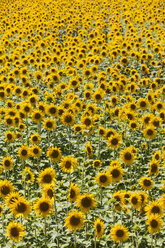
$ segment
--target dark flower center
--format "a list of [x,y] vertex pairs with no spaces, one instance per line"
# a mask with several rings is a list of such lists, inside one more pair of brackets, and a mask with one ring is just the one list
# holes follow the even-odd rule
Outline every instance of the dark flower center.
[[20,236],[19,235],[19,231],[17,227],[12,227],[10,231],[11,236],[16,237]]
[[125,156],[124,156],[126,160],[131,160],[132,158],[132,157],[131,153],[127,152],[126,152]]
[[151,211],[151,213],[155,214],[159,214],[160,212],[160,208],[158,206],[154,206]]
[[80,218],[75,216],[72,216],[70,219],[70,224],[73,226],[78,226],[80,223]]
[[101,232],[101,226],[102,225],[98,224],[96,225],[96,229],[98,233]]
[[52,179],[51,175],[47,174],[45,176],[44,174],[43,181],[45,183],[51,183]]
[[16,210],[20,213],[24,213],[26,211],[27,207],[25,203],[21,202],[22,203],[18,203],[17,208]]
[[90,207],[92,203],[90,198],[88,197],[84,197],[81,202],[82,206],[86,208]]
[[113,177],[114,178],[115,178],[119,177],[120,173],[118,169],[113,169],[111,172],[111,173]]
[[120,238],[124,236],[124,231],[122,230],[117,230],[116,234],[118,238],[119,237]]
[[147,135],[152,136],[153,134],[153,130],[152,129],[148,129],[147,131]]
[[51,154],[52,159],[53,158],[57,158],[59,156],[59,152],[57,150],[53,150]]
[[107,179],[106,175],[101,175],[100,177],[100,181],[101,183],[105,183],[107,180]]
[[69,169],[70,167],[71,169],[71,162],[70,161],[66,161],[65,166],[65,168]]
[[75,191],[72,189],[70,191],[70,198],[74,198],[76,195]]
[[136,205],[138,201],[136,197],[134,197],[132,198],[132,202],[135,206]]
[[119,141],[118,140],[117,138],[113,138],[111,141],[112,146],[113,145],[117,145]]
[[10,187],[6,186],[2,186],[1,191],[2,194],[4,195],[8,195],[10,192]]
[[49,204],[46,202],[42,202],[40,205],[40,210],[43,212],[45,212],[49,210]]
[[144,180],[144,185],[148,187],[149,186],[151,186],[151,181],[147,179]]
[[157,221],[153,219],[150,223],[150,224],[152,228],[156,228],[158,226],[158,222]]

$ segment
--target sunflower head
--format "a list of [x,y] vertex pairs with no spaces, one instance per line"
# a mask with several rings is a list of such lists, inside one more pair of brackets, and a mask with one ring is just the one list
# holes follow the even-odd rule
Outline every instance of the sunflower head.
[[94,223],[95,233],[95,234],[98,240],[99,239],[102,237],[102,236],[104,232],[104,222],[99,219],[101,218],[97,218]]
[[110,173],[108,172],[104,172],[106,171],[99,173],[99,175],[95,178],[98,185],[102,187],[107,187],[112,181],[112,177]]
[[54,185],[55,181],[56,174],[54,169],[52,168],[47,168],[45,169],[39,173],[38,180],[39,184],[42,186],[50,185]]
[[116,225],[112,228],[110,233],[111,237],[111,239],[115,242],[122,242],[120,241],[124,242],[127,241],[127,240],[129,237],[128,229],[124,226],[119,224],[117,225]]
[[82,212],[89,212],[90,210],[95,208],[97,204],[97,203],[94,197],[93,198],[93,194],[89,195],[90,194],[82,194],[84,195],[80,195],[77,200],[78,204],[78,208],[79,206]]
[[158,214],[151,214],[148,218],[146,222],[147,226],[148,224],[148,229],[149,233],[153,234],[154,233],[159,233],[161,229],[163,226],[163,222],[160,215]]
[[7,227],[6,229],[7,233],[7,235],[12,241],[17,242],[21,241],[22,239],[25,235],[25,233],[23,225],[19,223],[12,221],[14,222],[10,222]]
[[76,232],[78,230],[82,229],[83,226],[85,221],[83,213],[79,212],[76,210],[77,211],[73,211],[68,214],[68,217],[66,217],[65,222],[66,227],[70,230],[68,231],[72,231]]
[[36,204],[34,206],[35,211],[37,214],[43,216],[41,217],[46,217],[50,215],[52,213],[53,209],[52,203],[50,199],[48,198],[43,197],[43,198],[37,200]]

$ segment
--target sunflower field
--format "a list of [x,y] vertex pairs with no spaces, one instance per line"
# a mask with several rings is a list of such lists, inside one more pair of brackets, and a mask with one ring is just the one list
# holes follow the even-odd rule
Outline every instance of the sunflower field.
[[0,0],[0,248],[7,248],[118,248],[165,248],[165,229],[164,225],[165,211],[165,17],[165,0]]

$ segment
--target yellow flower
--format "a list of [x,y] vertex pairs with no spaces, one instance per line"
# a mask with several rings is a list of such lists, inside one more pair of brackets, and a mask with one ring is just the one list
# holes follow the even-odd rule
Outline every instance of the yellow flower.
[[55,147],[52,147],[48,148],[47,152],[47,156],[54,162],[56,162],[60,161],[61,157],[62,157],[62,153],[60,148]]
[[120,135],[118,134],[114,134],[116,135],[111,135],[110,139],[109,137],[108,140],[108,145],[111,149],[115,149],[119,147],[120,147],[120,143],[122,139]]
[[93,194],[91,194],[91,195],[86,193],[78,197],[77,202],[78,202],[77,206],[80,207],[81,211],[84,212],[89,212],[90,210],[95,208],[97,204],[96,200],[93,198]]
[[6,180],[0,180],[0,197],[6,198],[4,197],[6,197],[11,193],[14,191],[14,187],[12,182],[5,179]]
[[145,138],[150,139],[154,139],[156,137],[157,131],[156,131],[154,126],[150,125],[151,126],[147,126],[143,131],[143,134]]
[[146,205],[145,209],[147,217],[148,216],[150,216],[152,214],[160,214],[158,215],[163,216],[164,214],[164,208],[162,204],[162,202],[156,200],[151,202],[149,203],[151,204]]
[[107,187],[112,181],[112,177],[110,173],[108,172],[104,172],[106,171],[99,173],[97,177],[95,179],[98,185],[102,187]]
[[20,197],[19,199],[14,202],[11,206],[11,211],[13,215],[14,213],[15,217],[21,216],[25,218],[30,214],[31,210],[30,202],[26,201],[23,197]]
[[62,171],[70,173],[68,172],[70,172],[76,168],[77,166],[77,161],[74,157],[68,156],[66,156],[62,158],[60,164],[59,164],[62,170]]
[[69,213],[65,220],[65,227],[66,225],[70,232],[71,231],[77,232],[75,231],[82,229],[83,226],[85,221],[83,213],[77,211],[77,210],[75,211],[71,210],[73,211]]
[[50,199],[48,198],[44,198],[46,197],[40,199],[39,198],[34,206],[34,208],[37,214],[43,216],[41,217],[46,217],[50,215],[52,213],[53,209],[52,203]]
[[152,189],[154,183],[150,178],[146,177],[141,177],[140,181],[139,182],[140,186],[145,190],[149,190]]
[[130,148],[125,148],[125,149],[121,151],[121,158],[122,162],[126,165],[130,165],[133,164],[135,157],[133,153]]
[[10,222],[6,229],[7,233],[7,235],[12,241],[17,242],[21,241],[22,239],[25,235],[25,233],[23,225],[17,222],[11,221],[13,222]]
[[120,164],[116,164],[112,165],[112,163],[109,170],[110,175],[111,173],[112,178],[112,182],[115,183],[121,181],[123,177],[124,173],[124,172]]
[[97,218],[94,223],[95,233],[95,234],[98,240],[99,239],[100,239],[104,232],[104,222],[99,219],[101,218]]
[[9,170],[13,168],[13,161],[11,157],[12,156],[6,156],[5,158],[4,156],[2,163],[3,167],[5,170]]
[[21,159],[26,160],[30,157],[30,150],[28,146],[22,145],[19,149],[18,151],[18,155]]
[[68,198],[70,202],[75,202],[77,199],[79,195],[80,190],[79,189],[77,185],[78,184],[73,184],[72,182],[69,189],[69,193],[67,197]]
[[54,185],[55,181],[56,174],[54,169],[52,168],[47,168],[43,170],[39,173],[38,177],[38,181],[41,186],[52,185]]
[[147,226],[148,224],[148,230],[150,234],[151,232],[151,234],[160,232],[160,230],[163,226],[163,222],[160,215],[156,214],[151,214],[148,218],[146,222]]
[[123,225],[117,224],[119,225],[116,225],[112,228],[110,233],[111,237],[112,240],[116,242],[125,242],[129,237],[128,229]]

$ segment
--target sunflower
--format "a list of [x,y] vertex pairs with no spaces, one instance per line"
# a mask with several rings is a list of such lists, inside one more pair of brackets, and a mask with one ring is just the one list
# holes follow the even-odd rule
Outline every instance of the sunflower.
[[98,240],[99,239],[100,239],[104,232],[104,222],[99,219],[101,218],[97,218],[94,223],[95,233],[95,234]]
[[33,122],[36,123],[40,123],[43,119],[43,113],[41,111],[37,110],[33,111],[33,112],[31,116]]
[[79,189],[77,184],[75,184],[71,183],[69,190],[69,193],[67,197],[68,198],[70,202],[75,202],[77,199],[79,195],[80,190]]
[[150,202],[150,204],[146,205],[145,209],[147,217],[148,216],[150,216],[152,214],[160,214],[158,215],[163,216],[164,214],[164,208],[162,202],[161,202],[157,200]]
[[145,138],[150,139],[154,139],[156,137],[157,131],[156,131],[154,126],[150,125],[148,126],[143,130],[143,134]]
[[124,174],[124,172],[119,162],[119,164],[114,164],[113,166],[112,162],[109,170],[110,175],[111,173],[112,178],[112,182],[115,183],[121,181]]
[[84,126],[80,124],[76,124],[75,126],[74,124],[74,133],[81,133],[82,132],[84,127],[82,127]]
[[23,103],[21,107],[22,111],[24,112],[26,116],[30,113],[32,112],[32,107],[30,103]]
[[51,103],[48,107],[47,105],[47,111],[46,109],[47,114],[53,116],[53,117],[57,117],[58,115],[58,107],[56,105],[52,104]]
[[73,126],[75,121],[75,118],[73,114],[67,111],[65,111],[62,115],[61,120],[63,124],[69,127],[69,126]]
[[107,187],[112,181],[112,177],[110,173],[105,171],[100,173],[99,173],[97,177],[95,179],[98,185],[102,187]]
[[158,175],[159,171],[159,164],[155,161],[156,162],[152,161],[153,162],[149,163],[149,175]]
[[140,181],[139,182],[140,186],[145,190],[149,190],[152,189],[154,183],[150,178],[146,177],[141,177]]
[[129,127],[133,130],[137,130],[138,128],[138,122],[136,121],[130,121],[129,123]]
[[93,150],[92,146],[90,142],[87,142],[86,145],[86,150],[87,156],[88,158],[92,158],[93,156]]
[[41,217],[46,217],[52,213],[53,209],[52,203],[50,199],[48,198],[43,197],[43,198],[37,200],[36,204],[34,206],[35,211],[37,214],[43,216]]
[[0,180],[0,197],[6,198],[4,197],[6,197],[11,193],[14,191],[14,187],[12,182],[5,179],[6,180]]
[[98,103],[102,102],[101,101],[104,97],[104,91],[99,89],[100,90],[96,90],[93,95],[93,98],[94,102]]
[[110,235],[111,235],[111,239],[116,242],[122,242],[120,241],[124,242],[127,241],[127,240],[129,237],[128,229],[123,225],[118,224],[114,226],[111,230]]
[[54,187],[52,185],[48,185],[42,188],[43,195],[46,199],[47,197],[51,200],[52,199],[55,199],[55,194]]
[[139,98],[137,102],[138,108],[142,110],[146,110],[148,108],[148,104],[149,104],[147,100],[144,98]]
[[152,159],[152,161],[157,162],[155,163],[160,163],[161,159],[161,152],[159,151],[155,151],[157,152],[154,152]]
[[90,129],[91,128],[93,123],[91,118],[87,116],[83,116],[81,119],[82,124],[85,128],[86,129]]
[[160,215],[156,214],[151,214],[148,218],[146,222],[147,226],[148,224],[148,230],[150,234],[151,232],[151,234],[160,232],[160,230],[163,226],[163,222]]
[[56,162],[60,161],[61,157],[62,157],[62,153],[60,148],[55,147],[52,147],[48,148],[47,152],[47,156],[54,162]]
[[68,172],[70,172],[76,168],[77,166],[77,161],[74,157],[68,156],[66,156],[62,158],[60,164],[59,164],[60,166],[62,171],[70,173]]
[[30,148],[30,153],[32,157],[37,158],[41,156],[42,151],[40,147],[36,145],[34,145],[34,146]]
[[84,216],[82,212],[78,212],[77,210],[75,211],[71,210],[73,211],[69,213],[65,220],[65,226],[68,226],[66,227],[70,230],[68,231],[72,231],[76,232],[78,230],[82,229],[83,226],[85,221]]
[[11,207],[18,199],[19,201],[20,196],[21,197],[19,193],[15,191],[14,191],[9,194],[7,196],[5,200],[5,203],[7,207]]
[[116,211],[120,211],[121,209],[121,205],[125,204],[124,203],[124,197],[122,192],[120,191],[118,191],[113,194],[113,198],[115,201],[115,202],[114,206]]
[[127,205],[130,201],[130,199],[131,193],[127,191],[122,193],[123,194],[124,204]]
[[45,129],[49,131],[53,131],[56,127],[56,123],[55,123],[54,119],[47,118],[46,120],[45,118],[43,125]]
[[21,159],[26,160],[30,157],[30,150],[28,146],[22,145],[19,149],[18,151],[18,155]]
[[41,140],[40,135],[37,133],[35,133],[31,135],[30,138],[30,142],[33,144],[38,144]]
[[78,203],[77,206],[80,207],[81,211],[86,213],[90,211],[90,210],[95,208],[97,204],[97,203],[94,197],[93,198],[93,194],[89,194],[85,193],[85,194],[79,196],[77,200]]
[[108,137],[108,146],[112,148],[110,149],[115,149],[119,147],[120,147],[120,143],[122,139],[120,135],[118,134],[114,134],[116,135],[112,135],[109,139]]
[[54,185],[55,181],[56,174],[54,169],[52,168],[47,168],[43,170],[39,173],[38,177],[38,181],[41,186],[52,185]]
[[27,183],[34,182],[34,175],[31,170],[30,167],[25,167],[25,168],[22,173],[22,180],[26,182]]
[[130,200],[130,202],[133,207],[133,208],[138,209],[140,208],[141,204],[141,198],[139,194],[135,192],[133,193],[131,193]]
[[26,201],[23,197],[19,197],[19,199],[14,202],[11,206],[11,211],[13,215],[14,213],[15,217],[21,216],[25,218],[30,214],[31,210],[30,202]]
[[11,157],[12,156],[5,156],[3,159],[2,163],[3,167],[5,170],[9,170],[13,168],[13,161]]
[[10,143],[13,142],[14,142],[15,138],[15,133],[11,131],[6,131],[5,134],[5,140]]
[[135,157],[133,153],[129,147],[127,148],[125,148],[125,149],[121,151],[121,158],[122,162],[126,165],[130,165],[133,164]]
[[102,164],[103,163],[99,160],[95,160],[93,161],[93,165],[95,168],[99,168]]
[[12,241],[17,242],[21,241],[22,239],[25,235],[25,233],[23,225],[17,222],[12,221],[12,222],[9,223],[6,229],[7,233],[7,235]]

